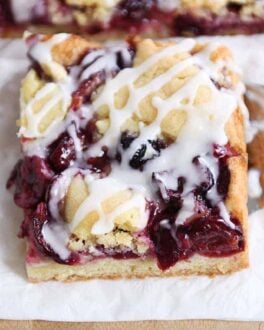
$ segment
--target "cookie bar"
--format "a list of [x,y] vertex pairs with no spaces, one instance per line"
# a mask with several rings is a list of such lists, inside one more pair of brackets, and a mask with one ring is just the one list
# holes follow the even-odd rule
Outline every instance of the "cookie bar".
[[98,0],[1,0],[0,5],[0,23],[5,34],[10,35],[9,31],[20,31],[32,24],[32,28],[44,26],[65,32],[66,31],[88,33],[97,33],[105,31],[102,35],[108,39],[110,31],[114,35],[133,33],[156,36],[196,35],[207,34],[205,35],[244,33],[246,34],[264,32],[264,0],[216,0],[212,1],[206,0],[172,0],[168,1],[154,0]]
[[264,92],[263,86],[251,84],[253,85],[248,85],[246,96],[246,103],[249,110],[248,140],[248,145],[247,145],[249,157],[249,197],[255,199],[259,199],[260,204],[263,205],[264,203],[263,191],[264,187],[264,159],[263,155],[264,149]]
[[247,230],[247,157],[244,138],[243,117],[241,110],[243,86],[229,50],[224,46],[215,43],[201,44],[189,38],[180,42],[133,38],[126,41],[104,45],[90,42],[72,34],[58,34],[53,36],[43,35],[26,35],[31,66],[22,83],[19,137],[24,157],[16,165],[8,182],[8,187],[14,186],[14,199],[17,205],[23,208],[25,214],[20,234],[27,242],[26,268],[30,281],[61,280],[65,281],[81,279],[186,275],[197,274],[215,275],[230,273],[248,266]]

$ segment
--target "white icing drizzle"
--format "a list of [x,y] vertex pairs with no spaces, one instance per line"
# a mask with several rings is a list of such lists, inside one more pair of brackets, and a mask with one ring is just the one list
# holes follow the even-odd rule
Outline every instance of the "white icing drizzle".
[[[175,69],[175,67],[172,68],[165,73],[152,80],[149,85],[135,89],[133,83],[140,75],[147,71],[157,62],[166,56],[175,55],[185,51],[189,51],[195,46],[195,41],[191,39],[188,39],[179,44],[168,47],[164,49],[152,56],[137,67],[129,68],[122,70],[115,78],[108,81],[99,97],[93,102],[94,109],[99,109],[102,105],[106,104],[109,106],[110,122],[110,126],[102,139],[88,151],[90,155],[94,155],[101,151],[101,147],[104,145],[110,146],[116,146],[117,144],[120,133],[120,128],[125,121],[130,118],[135,109],[138,109],[138,104],[144,97],[148,95],[154,87],[156,91],[167,81],[177,73],[170,75],[170,71]],[[128,86],[130,97],[124,109],[117,109],[114,105],[114,96],[126,83]],[[185,62],[183,61],[176,65],[176,72],[179,72],[180,69],[184,69]],[[188,63],[191,60],[187,59]]]
[[[68,109],[69,104],[72,97],[67,93],[57,84],[52,82],[46,84],[42,89],[38,91],[34,98],[26,106],[21,99],[21,115],[26,118],[27,122],[27,126],[21,126],[18,135],[28,138],[39,138],[43,137],[48,136],[53,129],[61,122]],[[40,131],[39,126],[44,117],[50,112],[52,108],[61,106],[60,112],[60,116],[57,116],[47,128],[47,129],[42,132]],[[56,89],[56,95],[46,102],[44,106],[38,112],[34,112],[34,105],[50,93],[54,92]]]
[[103,209],[102,202],[116,193],[127,190],[127,186],[112,178],[108,177],[101,179],[95,179],[94,176],[87,174],[85,179],[89,188],[89,195],[80,206],[75,215],[73,220],[70,224],[70,230],[72,230],[92,211],[97,211],[99,215],[99,219],[93,226],[91,232],[95,235],[101,235],[110,232],[114,229],[114,219],[120,214],[131,209],[136,208],[139,210],[139,216],[136,223],[134,225],[139,230],[145,228],[148,218],[148,213],[146,209],[146,202],[143,194],[134,190],[132,192],[133,196],[126,202],[116,208],[110,213],[106,214]]
[[49,132],[50,133],[37,139],[30,140],[23,142],[22,148],[23,146],[23,151],[26,155],[31,156],[36,155],[44,159],[46,156],[47,147],[59,137],[63,133],[70,128],[70,132],[68,132],[72,138],[76,138],[73,143],[79,147],[80,141],[76,141],[77,139],[76,132],[73,134],[74,126],[79,127],[83,127],[83,123],[90,119],[91,114],[92,113],[88,112],[85,120],[80,119],[80,115],[81,117],[83,112],[81,108],[78,112],[68,112],[64,120],[59,121]]
[[66,248],[69,236],[69,232],[68,232],[63,224],[59,221],[56,222],[52,223],[45,223],[42,229],[42,234],[45,241],[51,246],[55,253],[57,253],[61,259],[62,260],[67,260],[70,255],[70,251]]
[[190,192],[189,194],[184,196],[183,204],[179,214],[177,217],[177,225],[181,225],[185,223],[186,219],[190,218],[194,213],[195,203],[195,201],[193,196]]
[[[147,85],[135,89],[133,83],[141,74],[145,72],[154,64],[165,56],[178,54],[183,51],[190,51],[196,43],[192,40],[185,41],[167,48],[153,55],[137,67],[123,70],[115,78],[108,82],[94,104],[94,110],[105,104],[109,105],[110,121],[110,126],[103,138],[87,152],[93,156],[100,156],[102,145],[106,145],[110,148],[118,143],[121,125],[127,120],[138,107],[139,102],[153,90],[158,90],[180,71],[192,64],[197,64],[203,68],[207,66],[207,72],[202,70],[185,84],[181,89],[165,100],[154,96],[152,103],[158,110],[157,118],[149,126],[141,125],[139,137],[133,141],[128,151],[123,151],[121,167],[123,173],[122,180],[128,187],[136,182],[140,185],[148,183],[148,194],[150,191],[149,186],[153,172],[160,172],[174,169],[175,177],[188,177],[188,182],[183,193],[184,198],[188,196],[177,218],[177,223],[183,223],[187,215],[193,214],[194,210],[193,195],[188,195],[199,179],[196,168],[192,162],[194,157],[208,152],[208,146],[214,143],[222,145],[228,143],[224,128],[232,112],[236,109],[238,102],[235,93],[231,91],[217,89],[211,80],[212,75],[215,79],[219,73],[212,63],[208,65],[210,51],[203,52],[176,64],[166,72],[155,78]],[[177,141],[161,152],[161,156],[146,164],[143,172],[134,171],[128,166],[129,161],[138,148],[147,141],[155,139],[160,133],[160,122],[169,111],[177,108],[187,111],[188,119],[178,137]],[[212,93],[211,101],[204,106],[196,107],[192,105],[199,85],[209,86]],[[130,96],[124,109],[120,110],[115,107],[113,95],[123,86],[126,81]],[[216,191],[215,185],[210,193],[210,197],[216,205],[221,198]],[[210,164],[209,168],[216,180],[218,173],[218,169]],[[119,176],[121,171],[114,168],[111,177]],[[229,222],[224,211],[224,204],[221,208],[225,221]],[[189,102],[183,105],[181,101],[188,98]],[[176,154],[181,156],[176,158]]]
[[[52,82],[48,83],[36,93],[35,97],[26,105],[21,96],[20,102],[21,106],[21,117],[25,117],[27,121],[27,125],[20,128],[18,135],[28,138],[39,138],[48,136],[56,131],[58,124],[61,123],[68,109],[71,99],[71,93],[74,88],[72,78],[68,76],[58,82]],[[53,60],[51,51],[53,47],[69,38],[69,35],[65,33],[62,33],[55,35],[46,41],[38,42],[31,47],[29,53],[31,57],[41,65],[54,65],[60,66],[55,62]],[[40,132],[39,125],[41,121],[50,111],[53,107],[61,105],[60,113],[61,115],[56,117],[48,128],[44,132]],[[38,112],[34,111],[34,105],[43,98],[54,91],[55,91],[54,96],[50,98]]]
[[70,185],[72,179],[77,173],[81,172],[81,170],[76,168],[69,168],[60,174],[55,180],[51,187],[49,194],[49,209],[53,219],[57,219],[60,220],[61,218],[58,206],[65,196]]
[[[217,42],[212,42],[214,43],[209,43],[207,47],[202,51],[204,52],[199,52],[196,58],[197,63],[207,72],[209,76],[215,80],[216,82],[219,81],[219,77],[227,81],[225,83],[232,85],[232,82],[227,80],[227,77],[222,75],[224,71],[231,71],[236,73],[242,76],[242,72],[240,68],[232,61],[227,61],[220,59],[216,61],[211,61],[210,57],[212,52],[217,51],[217,48],[222,45]],[[236,86],[236,93],[239,97],[237,98],[238,104],[240,110],[243,115],[245,130],[245,137],[247,142],[249,142],[251,138],[251,127],[249,119],[249,113],[247,108],[244,102],[244,100],[241,96],[245,94],[245,86],[242,82],[238,82]]]
[[77,161],[78,159],[79,161],[82,157],[82,149],[81,142],[76,132],[76,128],[75,124],[72,124],[68,126],[67,130],[69,134],[73,141],[74,145],[75,153]]
[[248,189],[249,197],[252,198],[257,198],[261,197],[263,191],[260,182],[260,172],[259,170],[255,168],[251,168],[248,172]]
[[51,37],[51,38],[44,42],[39,42],[34,45],[31,47],[30,52],[31,57],[39,63],[42,64],[48,64],[53,63],[52,54],[52,48],[56,45],[68,39],[69,38],[69,34],[65,33],[60,33]]
[[[174,172],[172,176],[163,175],[162,180],[166,189],[176,189],[178,176],[187,178],[183,193],[183,205],[176,219],[176,225],[183,224],[187,218],[194,214],[195,202],[192,192],[195,186],[201,183],[201,174],[193,163],[193,159],[198,156],[201,165],[206,165],[212,174],[215,183],[219,172],[217,161],[209,154],[211,146],[215,144],[223,145],[229,142],[225,133],[225,125],[233,111],[238,107],[243,87],[239,86],[235,91],[217,88],[211,79],[218,81],[223,63],[217,64],[210,61],[210,52],[217,46],[211,45],[194,55],[177,63],[142,87],[135,87],[134,82],[160,60],[169,56],[191,51],[197,42],[191,39],[186,39],[154,54],[137,67],[123,69],[114,78],[107,80],[104,86],[98,93],[92,105],[84,106],[84,116],[89,112],[91,117],[101,106],[105,105],[109,106],[110,126],[104,136],[83,155],[74,124],[77,128],[83,124],[77,116],[73,121],[70,112],[66,117],[57,127],[53,126],[50,130],[53,138],[59,132],[67,129],[74,142],[77,158],[101,156],[103,146],[109,147],[110,153],[116,151],[119,142],[121,127],[125,121],[131,117],[133,113],[138,111],[140,101],[150,93],[158,90],[171,80],[175,75],[191,65],[195,65],[200,69],[198,73],[187,81],[181,88],[165,100],[157,96],[152,99],[152,104],[157,110],[158,115],[152,123],[147,126],[141,123],[139,135],[131,144],[127,150],[123,150],[121,163],[112,163],[112,171],[108,177],[101,179],[90,174],[85,176],[89,191],[89,195],[80,206],[69,226],[70,231],[74,230],[90,211],[97,211],[100,219],[92,226],[92,235],[102,235],[113,230],[116,216],[134,207],[138,208],[140,215],[135,226],[140,230],[146,226],[149,214],[146,210],[146,199],[155,198],[156,188],[152,181],[152,174],[165,171]],[[160,124],[165,115],[175,109],[184,110],[187,115],[187,119],[175,142],[161,152],[155,161],[149,160],[145,165],[143,171],[133,170],[129,165],[129,161],[141,145],[158,138],[161,133]],[[91,75],[103,69],[110,72],[116,68],[116,52],[121,51],[124,58],[129,58],[128,50],[124,47],[119,46],[110,50],[98,50],[88,53],[84,58],[80,67],[71,68],[70,76],[58,84],[65,93],[70,95],[75,86],[77,77],[81,80],[87,79]],[[71,169],[63,174],[65,178],[55,186],[49,206],[54,217],[58,217],[56,207],[65,190],[69,189],[69,178],[76,169]],[[103,211],[102,202],[116,193],[129,189],[132,193],[132,197],[108,214]],[[47,46],[35,46],[30,54],[39,62],[46,63],[51,60],[50,48],[56,43],[66,39],[67,35],[50,39]],[[207,194],[214,205],[218,205],[221,217],[230,227],[234,227],[225,205],[218,194],[215,184]],[[209,88],[212,95],[211,99],[205,104],[197,106],[193,103],[198,89],[201,85],[205,85]],[[114,95],[125,85],[129,91],[129,98],[123,109],[117,109],[114,100]],[[35,146],[27,148],[27,152],[34,154],[38,146],[44,147],[48,143],[46,138],[36,142]],[[155,151],[150,148],[147,157]],[[167,190],[163,189],[161,193],[165,195]],[[189,100],[183,104],[181,100]]]
[[230,216],[224,203],[222,202],[220,202],[216,205],[219,207],[220,211],[220,215],[224,221],[230,228],[235,229],[235,224],[230,220]]
[[87,68],[81,73],[80,80],[82,81],[87,79],[92,75],[102,70],[103,70],[107,73],[111,73],[111,71],[118,69],[116,57],[117,52],[120,51],[126,58],[129,54],[127,48],[122,47],[118,46],[120,47],[114,47],[110,48],[100,49],[90,53],[89,52],[87,56],[85,56],[82,62],[81,67],[83,67],[87,66]]
[[[120,44],[101,49],[95,50],[87,54],[83,59],[80,65],[74,66],[70,69],[70,73],[63,79],[57,82],[48,83],[40,90],[29,104],[25,104],[22,98],[20,102],[23,115],[27,118],[28,124],[26,127],[21,127],[18,136],[30,138],[38,138],[38,140],[27,141],[23,146],[23,151],[28,155],[37,155],[41,157],[45,157],[45,151],[47,146],[59,136],[62,132],[66,131],[71,122],[75,123],[76,127],[84,127],[92,115],[91,108],[89,105],[82,106],[76,113],[68,112],[66,117],[58,116],[43,134],[38,131],[38,125],[45,115],[50,111],[51,107],[61,101],[63,102],[63,106],[62,113],[66,113],[70,104],[72,91],[75,91],[82,81],[89,78],[89,76],[102,70],[105,71],[106,76],[110,76],[113,71],[118,69],[116,57],[119,52],[123,61],[129,65],[131,61],[131,57],[129,52],[125,43],[118,43]],[[54,63],[52,57],[51,51],[54,46],[66,40],[70,35],[62,33],[54,36],[46,41],[39,42],[30,49],[29,53],[32,58],[41,64],[47,64]],[[41,108],[40,112],[34,114],[33,106],[37,101],[49,93],[54,87],[59,90],[58,94],[54,95],[45,106]],[[77,153],[77,158],[81,158],[80,149],[80,143],[73,128],[69,128],[69,133],[74,141]]]

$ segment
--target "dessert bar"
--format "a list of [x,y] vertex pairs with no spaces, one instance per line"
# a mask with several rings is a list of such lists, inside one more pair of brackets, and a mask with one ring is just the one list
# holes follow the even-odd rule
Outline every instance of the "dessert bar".
[[249,120],[250,118],[247,141],[248,143],[247,147],[249,158],[249,197],[257,199],[258,197],[260,205],[264,205],[264,198],[263,194],[264,184],[264,160],[263,155],[264,149],[264,104],[263,100],[264,92],[263,86],[251,84],[247,86],[246,101],[247,106],[249,111]]
[[15,167],[8,182],[8,188],[13,186],[15,203],[24,210],[24,218],[19,235],[27,240],[26,268],[30,281],[61,280],[66,281],[80,279],[186,275],[197,274],[215,275],[229,273],[248,266],[247,230],[247,160],[243,122],[243,85],[229,49],[219,43],[200,43],[190,38],[179,42],[132,38],[126,41],[103,44],[88,41],[76,35],[62,33],[54,35],[29,34],[25,36],[31,66],[21,85],[21,109],[18,134],[24,155]]
[[157,0],[53,0],[0,0],[0,23],[3,35],[11,35],[33,25],[32,29],[44,27],[44,29],[51,27],[62,32],[69,31],[93,34],[105,31],[104,37],[109,37],[109,32],[119,36],[125,34],[140,34],[156,36],[196,35],[207,34],[205,35],[242,33],[248,34],[264,32],[264,0],[216,0],[212,1],[204,0],[171,0],[167,1]]

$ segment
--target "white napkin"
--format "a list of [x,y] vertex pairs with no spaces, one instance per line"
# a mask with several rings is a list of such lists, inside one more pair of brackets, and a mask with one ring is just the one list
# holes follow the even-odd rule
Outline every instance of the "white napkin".
[[[249,220],[250,234],[250,255],[251,265],[250,269],[228,276],[214,278],[200,277],[163,279],[123,280],[112,281],[106,280],[96,280],[64,284],[55,282],[37,284],[27,283],[24,267],[24,242],[16,237],[22,217],[22,213],[13,203],[11,194],[5,190],[5,184],[11,169],[19,156],[19,146],[16,137],[15,120],[18,116],[18,92],[20,81],[26,71],[28,65],[25,55],[25,49],[21,41],[15,41],[11,42],[1,41],[0,46],[0,224],[0,318],[9,319],[39,319],[63,321],[107,321],[161,319],[199,319],[264,320],[264,209],[251,215]],[[243,68],[245,80],[253,82],[264,83],[264,35],[253,37],[233,37],[221,38],[233,48],[236,59]]]

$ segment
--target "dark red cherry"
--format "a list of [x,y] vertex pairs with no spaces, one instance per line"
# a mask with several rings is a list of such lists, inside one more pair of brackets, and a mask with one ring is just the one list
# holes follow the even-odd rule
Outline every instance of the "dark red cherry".
[[229,186],[231,178],[231,174],[228,166],[226,162],[220,159],[219,164],[219,174],[218,176],[216,186],[217,184],[217,191],[219,194],[219,195],[223,196],[223,199],[225,199],[228,193]]
[[139,20],[144,18],[152,7],[155,1],[151,0],[122,0],[119,6],[120,14],[123,18],[124,17],[135,20]]
[[15,185],[14,200],[17,205],[22,208],[31,208],[37,205],[41,201],[43,200],[45,195],[47,186],[51,181],[54,174],[53,172],[45,160],[37,156],[30,157],[25,157],[25,159],[18,162],[13,170],[7,184],[8,189],[13,185]]
[[239,156],[239,153],[233,148],[228,144],[224,145],[225,146],[221,145],[215,144],[213,146],[213,153],[214,157],[221,159],[222,158],[226,159],[226,160],[231,157]]
[[239,225],[237,221],[233,219],[232,221],[235,227],[236,228],[232,228],[226,224],[224,220],[219,217],[214,216],[202,217],[197,218],[190,222],[185,225],[179,227],[177,231],[177,236],[180,242],[184,238],[188,238],[189,242],[189,248],[194,251],[202,255],[213,257],[220,257],[227,256],[240,251],[244,250],[244,243],[241,226]]
[[[181,196],[183,192],[185,183],[186,183],[186,178],[182,177],[178,177],[177,180],[175,180],[173,171],[162,171],[164,172],[159,172],[153,173],[152,177],[153,181],[157,184],[159,189],[160,195],[165,203],[173,203],[173,204],[177,203],[177,208],[180,208],[182,203],[182,198]],[[171,177],[171,182],[177,182],[177,183],[173,189],[166,186],[166,180]]]
[[92,144],[96,142],[97,142],[100,137],[96,125],[96,118],[91,118],[86,125],[85,129],[83,130],[84,140],[84,148],[86,149]]
[[74,143],[73,139],[70,137],[68,133],[63,133],[63,134],[59,136],[59,138],[48,147],[49,152],[48,159],[49,162],[52,167],[56,172],[60,172],[64,170],[70,166],[74,161],[76,158]]
[[[166,145],[164,141],[157,139],[159,140],[149,140],[144,144],[141,145],[134,154],[129,162],[129,164],[132,168],[140,170],[143,170],[143,168],[146,162],[155,158],[159,156],[162,149],[166,148]],[[148,154],[150,156],[145,156]]]
[[133,141],[137,138],[138,134],[136,133],[134,133],[126,131],[122,133],[120,139],[120,143],[123,149],[124,150],[128,149]]
[[153,203],[149,203],[150,217],[150,221],[148,225],[148,232],[154,246],[155,254],[156,254],[159,268],[164,270],[175,264],[180,258],[180,253],[178,249],[177,243],[175,240],[175,235],[176,231],[175,224],[176,217],[177,215],[174,209],[162,208],[159,204]]
[[229,226],[219,215],[219,209],[215,208],[206,212],[196,213],[182,225],[177,226],[177,211],[169,206],[149,203],[150,215],[150,219],[147,229],[150,237],[153,243],[158,262],[159,267],[164,270],[174,265],[177,261],[185,259],[196,253],[210,257],[219,257],[228,256],[241,251],[244,249],[244,241],[242,229],[240,223],[235,219],[231,218],[234,228]]
[[79,109],[83,103],[88,103],[90,102],[92,93],[100,86],[105,82],[106,76],[105,71],[100,71],[98,72],[93,74],[87,79],[81,82],[77,90],[73,92],[72,97],[72,101],[71,108],[75,111]]
[[143,166],[146,162],[146,159],[144,159],[145,154],[147,149],[147,145],[146,144],[142,144],[132,157],[132,158],[129,162],[129,164],[132,168],[137,169],[143,170]]
[[30,225],[30,238],[34,241],[35,245],[39,252],[40,252],[45,256],[51,257],[54,260],[59,263],[64,264],[75,264],[79,259],[78,255],[72,253],[70,254],[68,259],[64,260],[59,256],[45,240],[42,233],[43,227],[43,226],[49,222],[49,217],[46,204],[44,203],[40,203],[37,207],[36,211],[33,213]]
[[197,186],[195,190],[195,191],[199,191],[200,194],[203,194],[210,190],[213,187],[214,183],[214,179],[213,175],[211,171],[203,162],[203,161],[202,157],[198,156],[193,159],[193,163],[197,168],[199,172],[200,182]]
[[14,20],[11,7],[12,7],[12,5],[9,1],[1,0],[0,3],[0,22],[1,26],[8,24],[12,24],[14,21]]
[[111,171],[111,161],[108,155],[108,151],[106,147],[103,147],[103,155],[99,157],[89,157],[87,161],[88,167],[91,171],[102,175],[103,177],[109,175]]

